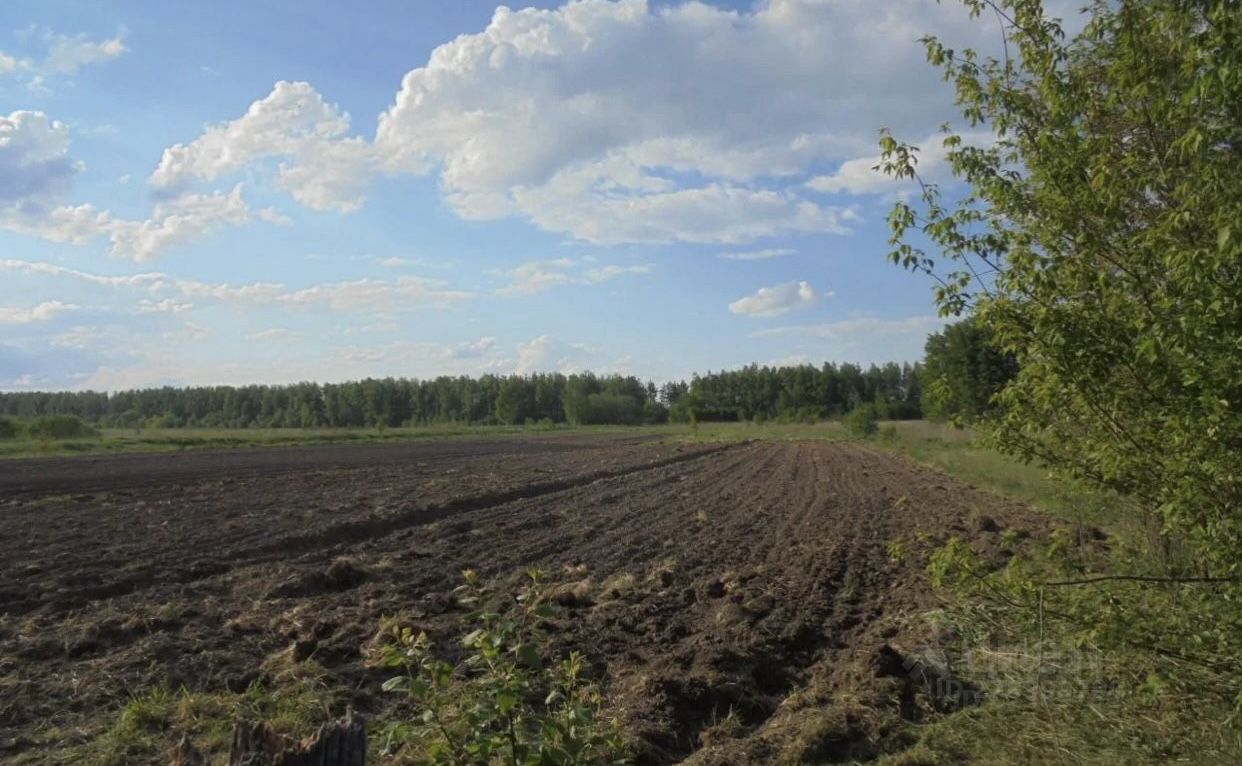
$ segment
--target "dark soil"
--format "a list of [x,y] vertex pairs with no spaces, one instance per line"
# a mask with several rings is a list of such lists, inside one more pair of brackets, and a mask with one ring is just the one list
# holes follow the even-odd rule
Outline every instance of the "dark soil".
[[159,684],[196,690],[244,689],[265,659],[286,649],[324,665],[363,713],[382,714],[388,701],[376,692],[382,675],[366,667],[362,652],[384,615],[397,615],[447,645],[461,632],[462,613],[452,594],[465,567],[504,588],[532,566],[548,572],[566,613],[557,623],[557,645],[580,650],[609,690],[611,705],[637,739],[640,762],[750,763],[859,761],[902,746],[892,721],[913,720],[925,706],[894,659],[926,637],[904,619],[933,605],[920,564],[891,557],[890,542],[927,546],[956,534],[993,553],[1004,528],[1042,537],[1046,525],[1027,510],[876,449],[823,442],[764,442],[730,445],[676,445],[599,435],[529,439],[498,439],[0,462],[0,763],[58,764],[56,743],[41,743],[35,732],[50,725],[88,731],[106,725],[131,693]]

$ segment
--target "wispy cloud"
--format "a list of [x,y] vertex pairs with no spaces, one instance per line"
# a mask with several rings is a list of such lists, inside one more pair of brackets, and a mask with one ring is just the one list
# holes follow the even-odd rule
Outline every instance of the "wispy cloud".
[[793,325],[769,328],[748,333],[748,337],[755,338],[785,336],[798,336],[810,338],[842,339],[864,337],[872,339],[882,336],[929,332],[935,331],[945,324],[945,320],[935,315],[921,315],[903,318],[859,317],[817,324]]
[[639,275],[651,273],[652,265],[646,264],[625,266],[613,264],[583,269],[583,265],[595,264],[595,258],[585,257],[580,259],[564,258],[529,261],[511,269],[503,270],[493,270],[493,274],[505,277],[509,280],[508,284],[496,289],[496,294],[508,296],[530,295],[561,285],[591,285],[603,283],[624,275]]
[[0,76],[8,75],[21,78],[32,92],[47,92],[49,80],[56,77],[75,75],[85,67],[103,63],[117,59],[129,51],[124,42],[124,30],[113,37],[94,41],[85,35],[68,35],[57,33],[46,27],[33,26],[26,29],[20,36],[33,42],[42,50],[29,56],[19,57],[0,50]]
[[80,309],[81,307],[77,305],[56,300],[42,302],[32,307],[0,307],[0,324],[28,324],[50,320],[62,314]]
[[119,276],[104,276],[47,263],[5,259],[0,261],[0,272],[6,271],[62,277],[117,289],[141,289],[154,298],[140,301],[139,311],[178,313],[189,309],[192,303],[212,302],[293,308],[320,308],[343,313],[390,313],[429,307],[446,307],[471,298],[473,293],[449,288],[444,281],[404,275],[390,280],[363,279],[323,283],[301,288],[291,288],[277,282],[214,283],[178,278],[158,272]]
[[719,257],[726,260],[741,261],[756,261],[787,256],[796,253],[796,250],[785,248],[770,248],[760,250],[737,252],[730,252],[720,253]]

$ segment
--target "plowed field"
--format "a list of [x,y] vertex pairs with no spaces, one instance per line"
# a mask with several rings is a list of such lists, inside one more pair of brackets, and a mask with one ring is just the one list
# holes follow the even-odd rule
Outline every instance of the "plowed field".
[[389,701],[376,691],[383,674],[365,666],[362,651],[383,615],[399,615],[447,643],[461,632],[462,611],[452,595],[466,567],[497,583],[515,583],[523,570],[536,566],[567,594],[556,642],[583,652],[638,744],[640,762],[752,763],[863,758],[900,745],[886,740],[890,720],[916,718],[907,684],[883,666],[887,646],[909,647],[924,638],[907,618],[932,605],[920,564],[892,555],[894,542],[913,547],[958,534],[986,553],[996,549],[1002,528],[1041,536],[1044,523],[1024,509],[877,449],[829,442],[762,442],[710,445],[658,443],[633,437],[578,436],[0,462],[0,762],[22,764],[59,763],[72,739],[88,740],[133,693],[158,685],[195,690],[245,690],[267,658],[291,648],[323,665],[355,709],[382,716]]

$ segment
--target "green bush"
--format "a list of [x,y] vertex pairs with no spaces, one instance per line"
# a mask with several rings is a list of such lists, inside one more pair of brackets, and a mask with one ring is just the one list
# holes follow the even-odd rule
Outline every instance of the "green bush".
[[683,396],[669,408],[669,422],[676,423],[689,423],[692,421],[694,414],[693,402],[689,396]]
[[858,405],[847,414],[844,419],[844,424],[848,433],[854,438],[868,438],[874,436],[878,431],[879,416],[875,405],[868,403]]
[[28,433],[32,438],[45,439],[65,439],[97,437],[100,433],[75,416],[69,415],[49,415],[37,418],[30,422],[27,428]]
[[22,424],[16,419],[5,416],[0,416],[0,440],[15,439],[22,435],[23,431]]
[[148,419],[146,423],[146,428],[157,429],[170,429],[183,427],[185,424],[180,418],[170,413],[166,413]]
[[[617,727],[597,720],[602,699],[599,690],[581,677],[582,661],[577,652],[560,661],[549,661],[548,643],[540,625],[554,614],[534,571],[512,610],[503,613],[480,609],[468,617],[477,627],[461,641],[468,655],[456,665],[434,657],[427,634],[393,626],[387,632],[388,643],[380,650],[379,665],[401,671],[382,685],[385,691],[403,694],[414,706],[416,715],[410,720],[393,722],[383,728],[383,750],[425,764],[460,766],[574,764],[585,766],[628,763],[628,753]],[[466,570],[463,603],[479,604],[486,594],[475,573]]]

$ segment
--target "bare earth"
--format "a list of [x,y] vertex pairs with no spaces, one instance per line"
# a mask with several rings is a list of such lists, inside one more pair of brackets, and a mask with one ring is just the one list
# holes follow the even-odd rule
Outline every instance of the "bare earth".
[[[849,760],[901,747],[893,727],[920,714],[910,682],[885,664],[886,645],[909,650],[927,637],[910,617],[934,605],[920,563],[893,559],[889,543],[932,544],[957,534],[992,552],[1004,527],[1041,537],[1047,524],[1028,510],[877,449],[822,441],[681,445],[607,434],[525,439],[489,439],[0,462],[0,762],[19,764],[59,763],[57,746],[39,741],[41,728],[89,732],[105,725],[131,693],[162,683],[194,690],[245,689],[266,659],[296,644],[326,667],[362,712],[382,716],[390,700],[376,692],[383,673],[366,667],[362,652],[383,615],[399,614],[449,645],[461,632],[462,611],[451,596],[465,567],[499,583],[515,583],[523,570],[537,566],[571,595],[555,641],[584,652],[595,676],[609,684],[611,705],[637,737],[640,763],[752,763]],[[732,710],[743,726],[723,737],[715,725]]]

